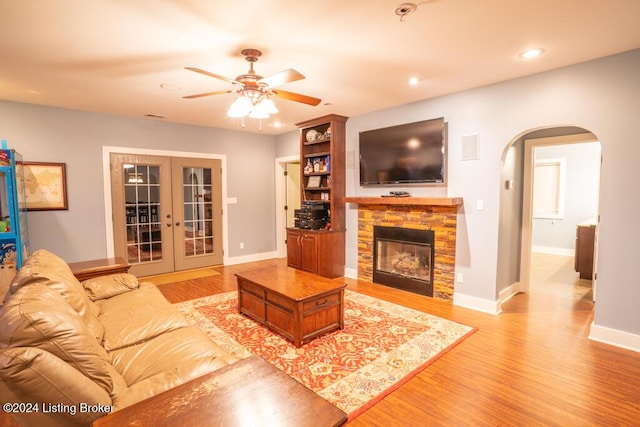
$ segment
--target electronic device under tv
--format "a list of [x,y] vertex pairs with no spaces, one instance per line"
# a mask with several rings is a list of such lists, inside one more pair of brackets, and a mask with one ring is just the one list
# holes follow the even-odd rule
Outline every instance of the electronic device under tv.
[[427,120],[360,132],[359,137],[360,169],[360,182],[362,186],[404,184],[444,184],[446,177],[446,124],[443,118]]

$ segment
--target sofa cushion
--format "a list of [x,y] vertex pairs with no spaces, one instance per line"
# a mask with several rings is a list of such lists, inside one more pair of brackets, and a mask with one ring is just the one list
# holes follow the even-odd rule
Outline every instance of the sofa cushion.
[[137,278],[133,275],[128,273],[117,273],[93,278],[83,281],[82,284],[87,295],[91,301],[109,298],[138,288],[139,286]]
[[238,359],[218,346],[209,336],[198,328],[193,326],[183,328],[165,333],[153,339],[134,346],[123,348],[110,353],[111,362],[116,369],[130,386],[164,373],[169,372],[183,383],[237,361]]
[[[78,410],[80,403],[92,405],[100,404],[107,409],[113,405],[110,396],[104,389],[62,360],[50,353],[40,349],[34,348],[17,347],[0,351],[0,378],[11,391],[12,395],[2,395],[2,401],[9,402],[37,403],[39,405],[58,405],[72,407],[77,410],[73,415],[68,411],[62,411],[54,416],[63,418],[61,424],[81,424],[88,425],[94,420],[107,414],[103,412],[82,412]],[[52,425],[49,417],[41,421],[29,420],[29,425]],[[40,413],[45,408],[39,406]]]
[[21,288],[10,297],[0,309],[0,348],[27,347],[35,347],[49,352],[67,362],[81,373],[97,383],[108,393],[112,392],[113,382],[108,370],[108,356],[76,312],[70,307],[59,293],[42,284],[33,284]]
[[141,283],[138,289],[104,300],[97,301],[101,311],[98,318],[104,327],[104,334],[102,344],[106,351],[110,351],[144,342],[164,333],[190,325],[176,307],[169,303],[155,285],[148,283]]
[[23,287],[37,283],[45,285],[59,293],[72,308],[80,315],[82,320],[89,328],[97,339],[101,339],[103,333],[102,326],[96,317],[100,309],[89,299],[83,287],[74,275],[66,262],[59,257],[45,250],[40,249],[27,258],[23,266],[16,274],[10,285],[9,291],[5,299]]

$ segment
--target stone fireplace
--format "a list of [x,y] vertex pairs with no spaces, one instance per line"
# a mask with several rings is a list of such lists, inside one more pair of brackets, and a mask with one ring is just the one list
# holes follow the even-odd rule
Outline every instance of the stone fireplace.
[[375,226],[422,230],[430,230],[433,234],[433,263],[430,271],[432,291],[432,296],[438,298],[452,300],[454,287],[456,240],[457,214],[462,202],[462,198],[426,198],[404,197],[345,197],[346,203],[358,203],[358,278],[378,283],[374,278],[374,230]]

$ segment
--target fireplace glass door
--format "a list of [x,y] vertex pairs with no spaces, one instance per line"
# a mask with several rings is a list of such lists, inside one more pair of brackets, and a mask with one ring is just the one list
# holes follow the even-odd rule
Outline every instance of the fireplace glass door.
[[374,226],[373,267],[373,282],[433,297],[434,232],[431,230],[421,230],[397,227]]
[[402,242],[384,239],[378,239],[376,243],[376,251],[377,257],[375,261],[376,269],[381,272],[419,280],[427,282],[430,280],[431,261],[431,245],[419,243],[412,243]]

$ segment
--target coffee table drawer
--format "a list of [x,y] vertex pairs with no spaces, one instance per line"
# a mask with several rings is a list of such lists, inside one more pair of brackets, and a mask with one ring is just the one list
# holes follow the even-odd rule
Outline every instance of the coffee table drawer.
[[330,306],[338,305],[340,302],[340,293],[332,293],[334,294],[327,295],[313,299],[308,301],[303,304],[303,313],[306,314],[313,311],[318,310],[322,310]]

